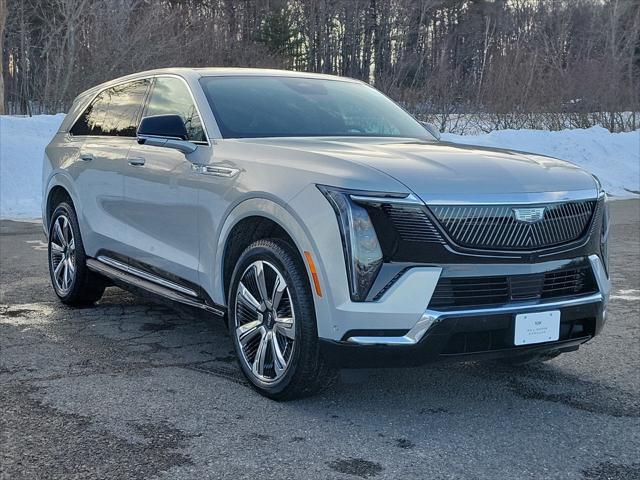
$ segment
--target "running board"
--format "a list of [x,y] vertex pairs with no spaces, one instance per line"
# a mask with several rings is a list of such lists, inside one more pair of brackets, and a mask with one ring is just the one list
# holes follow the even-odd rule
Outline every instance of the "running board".
[[[181,286],[180,287],[185,293],[171,287],[174,285],[178,285],[155,276],[132,268],[122,263],[124,268],[119,268],[121,263],[109,258],[109,264],[102,259],[98,259],[88,258],[86,262],[88,268],[93,271],[111,279],[115,281],[119,281],[132,286],[140,288],[149,292],[167,299],[204,310],[224,318],[224,310],[206,304],[191,290]],[[139,272],[144,273],[144,277],[137,274]]]

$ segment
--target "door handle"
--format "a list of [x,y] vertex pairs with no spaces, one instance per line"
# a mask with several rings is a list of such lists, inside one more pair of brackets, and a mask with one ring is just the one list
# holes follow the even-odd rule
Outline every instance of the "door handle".
[[133,157],[129,158],[129,165],[136,166],[143,166],[145,163],[145,159],[141,157]]
[[90,153],[85,153],[80,155],[80,159],[83,161],[91,161],[94,159],[94,155]]

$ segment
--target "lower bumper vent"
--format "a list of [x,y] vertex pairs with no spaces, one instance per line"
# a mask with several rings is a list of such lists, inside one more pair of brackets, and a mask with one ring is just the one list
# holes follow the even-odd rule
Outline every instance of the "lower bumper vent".
[[585,266],[577,268],[552,271],[544,273],[507,276],[477,277],[444,277],[439,280],[429,305],[430,309],[443,310],[498,305],[502,305],[513,301],[521,301],[569,297],[589,294],[597,292],[597,286],[591,267]]

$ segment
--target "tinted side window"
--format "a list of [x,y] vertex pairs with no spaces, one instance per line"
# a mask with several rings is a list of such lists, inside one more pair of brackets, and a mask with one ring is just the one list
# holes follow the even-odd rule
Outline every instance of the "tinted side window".
[[139,116],[150,81],[147,78],[115,86],[100,93],[87,108],[71,129],[71,133],[75,135],[92,135],[115,136],[135,137]]
[[145,116],[149,116],[173,114],[180,115],[185,123],[185,127],[188,133],[188,139],[192,141],[207,141],[201,121],[188,89],[184,82],[178,78],[164,77],[160,77],[156,79]]

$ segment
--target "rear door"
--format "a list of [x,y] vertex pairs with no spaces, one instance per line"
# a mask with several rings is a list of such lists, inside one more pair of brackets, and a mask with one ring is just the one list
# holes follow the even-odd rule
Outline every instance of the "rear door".
[[128,151],[135,142],[135,134],[147,93],[151,83],[151,79],[142,79],[116,85],[105,90],[98,94],[76,121],[70,130],[70,134],[76,142],[84,140],[80,149],[79,161],[74,162],[69,169],[73,176],[76,189],[80,202],[76,207],[81,218],[82,237],[85,249],[89,256],[96,256],[101,252],[122,253],[126,224],[124,220],[123,202],[124,182],[123,177]]
[[125,174],[124,194],[127,229],[127,240],[126,251],[131,266],[149,271],[176,283],[189,285],[198,283],[199,244],[198,239],[198,174],[194,169],[194,163],[204,163],[210,155],[206,134],[199,113],[187,84],[183,79],[175,76],[159,76],[154,81],[144,116],[176,114],[182,117],[191,141],[199,145],[196,151],[188,155],[173,149],[155,146],[134,144],[129,151]]

